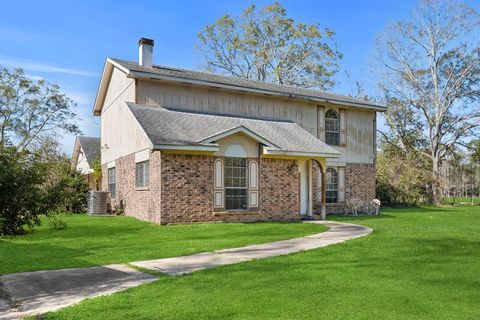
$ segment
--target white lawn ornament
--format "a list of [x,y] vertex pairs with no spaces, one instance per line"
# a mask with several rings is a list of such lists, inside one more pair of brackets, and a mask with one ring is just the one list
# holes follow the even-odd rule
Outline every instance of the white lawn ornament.
[[370,204],[371,204],[374,210],[373,211],[374,214],[377,215],[379,214],[379,210],[381,205],[381,201],[379,199],[375,199],[373,200],[372,200]]

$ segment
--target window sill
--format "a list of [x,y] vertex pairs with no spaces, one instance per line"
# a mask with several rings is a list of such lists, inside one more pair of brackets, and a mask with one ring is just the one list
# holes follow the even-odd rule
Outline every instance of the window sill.
[[339,202],[331,203],[326,203],[326,206],[343,206],[347,203],[344,201],[337,201]]
[[139,191],[149,191],[150,189],[148,186],[146,187],[136,187],[136,189],[134,190]]
[[243,215],[254,214],[258,214],[258,211],[248,210],[226,210],[224,211],[220,211],[214,212],[214,215],[233,215],[238,214]]

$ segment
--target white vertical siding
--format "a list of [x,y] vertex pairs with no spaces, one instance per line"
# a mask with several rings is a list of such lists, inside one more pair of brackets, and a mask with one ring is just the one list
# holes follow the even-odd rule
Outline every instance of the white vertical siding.
[[76,170],[80,171],[83,174],[87,174],[93,172],[93,170],[88,163],[85,153],[82,147],[80,147],[80,151],[76,166]]
[[116,68],[114,68],[107,92],[101,116],[101,143],[102,147],[101,154],[101,163],[105,164],[132,153],[152,147],[150,141],[139,125],[127,106],[125,102],[135,102],[135,80],[127,78],[123,72]]
[[[321,135],[324,108],[318,108],[318,104],[290,99],[281,99],[273,97],[229,91],[183,84],[174,84],[162,81],[156,81],[138,80],[137,89],[137,103],[155,106],[162,106],[204,111],[218,112],[232,114],[267,117],[286,119],[294,121],[315,136]],[[375,152],[375,134],[374,124],[375,112],[367,110],[342,108],[344,123],[342,123],[344,133],[342,139],[345,139],[346,146],[333,147],[341,153],[341,158],[330,160],[329,165],[343,165],[348,162],[357,163],[373,163]],[[325,109],[333,108],[339,111],[339,107],[328,105]],[[321,126],[317,125],[320,121]]]
[[142,104],[172,107],[233,114],[278,118],[292,120],[299,124],[313,135],[317,136],[317,107],[315,104],[287,99],[281,99],[264,96],[232,92],[222,90],[197,87],[191,85],[171,84],[156,81],[138,81],[138,103]]

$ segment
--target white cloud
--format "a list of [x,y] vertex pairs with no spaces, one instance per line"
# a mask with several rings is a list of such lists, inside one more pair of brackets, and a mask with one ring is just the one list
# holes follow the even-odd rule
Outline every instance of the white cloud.
[[94,102],[95,97],[90,94],[86,93],[78,92],[73,90],[67,89],[63,89],[62,92],[64,93],[75,102],[79,105],[85,105],[92,106]]
[[29,60],[14,57],[10,57],[0,56],[0,65],[12,68],[22,68],[25,70],[40,72],[55,73],[67,74],[72,75],[88,77],[98,77],[97,73],[81,70],[61,67],[52,65],[46,63]]
[[29,78],[29,79],[38,81],[40,80],[44,80],[44,77],[40,76],[25,74],[25,77]]

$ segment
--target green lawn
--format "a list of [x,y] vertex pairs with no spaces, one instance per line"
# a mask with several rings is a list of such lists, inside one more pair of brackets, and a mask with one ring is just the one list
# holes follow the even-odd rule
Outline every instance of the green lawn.
[[480,208],[476,207],[438,208],[386,210],[380,217],[352,218],[334,218],[338,220],[367,225],[374,228],[374,232],[369,236],[324,248],[276,258],[255,261],[205,270],[181,277],[162,276],[159,281],[109,296],[88,300],[78,305],[47,315],[54,319],[275,319],[480,319]]
[[53,230],[48,227],[47,219],[43,219],[42,226],[27,235],[11,237],[0,237],[0,274],[27,271],[89,266],[113,263],[122,263],[148,259],[170,257],[220,249],[298,237],[320,232],[327,229],[323,226],[297,223],[284,223],[208,224],[164,226],[159,226],[139,221],[133,218],[125,217],[90,217],[86,215],[70,215],[61,218],[67,222],[68,228],[63,230]]
[[[445,197],[441,199],[442,204],[453,205],[453,204],[457,205],[459,204],[468,205],[472,203],[472,198],[470,197]],[[474,197],[473,200],[474,205],[479,205],[480,203],[480,197]]]

